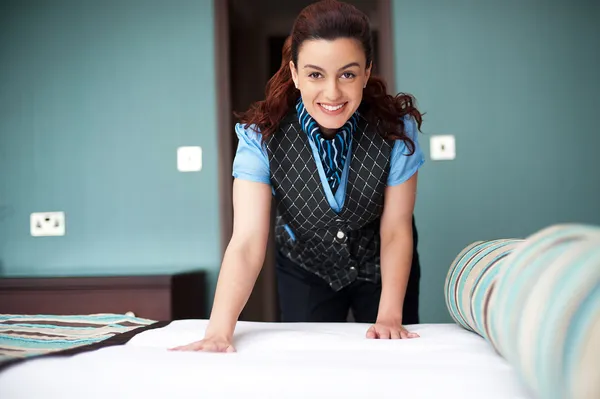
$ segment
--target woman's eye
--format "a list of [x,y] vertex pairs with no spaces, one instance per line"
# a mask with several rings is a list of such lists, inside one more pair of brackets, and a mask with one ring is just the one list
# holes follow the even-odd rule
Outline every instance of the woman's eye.
[[320,77],[322,75],[318,72],[313,72],[308,75],[311,78],[315,79]]
[[357,76],[353,73],[349,72],[346,72],[342,74],[342,77],[345,79],[351,79]]

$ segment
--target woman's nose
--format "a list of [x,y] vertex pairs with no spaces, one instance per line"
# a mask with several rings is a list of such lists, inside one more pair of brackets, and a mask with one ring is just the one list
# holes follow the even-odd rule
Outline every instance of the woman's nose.
[[337,100],[341,97],[341,91],[338,84],[337,80],[334,79],[330,81],[327,84],[325,91],[325,97],[327,101],[329,101],[333,102]]

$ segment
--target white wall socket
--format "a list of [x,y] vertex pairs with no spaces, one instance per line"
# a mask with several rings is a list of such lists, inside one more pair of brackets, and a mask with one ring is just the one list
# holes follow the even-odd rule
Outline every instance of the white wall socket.
[[202,170],[202,148],[198,146],[187,146],[183,147],[179,147],[177,150],[177,162],[178,170],[182,172],[196,172]]
[[65,220],[65,216],[64,212],[42,212],[38,213],[32,213],[30,216],[30,227],[31,235],[35,237],[48,236],[64,236],[66,231]]
[[430,155],[432,160],[452,160],[456,158],[456,152],[455,137],[452,135],[440,135],[436,136],[432,136],[430,139]]

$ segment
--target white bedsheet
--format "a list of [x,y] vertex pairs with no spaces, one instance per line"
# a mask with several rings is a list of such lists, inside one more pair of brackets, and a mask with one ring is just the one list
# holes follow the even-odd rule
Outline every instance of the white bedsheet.
[[389,398],[533,399],[533,397],[521,383],[513,369],[480,337],[453,324],[427,324],[410,327],[422,337],[410,340],[367,340],[364,335],[369,325],[348,323],[332,324],[238,323],[235,336],[236,353],[224,354],[193,352],[169,352],[166,348],[190,342],[202,336],[207,323],[203,320],[175,321],[165,328],[146,331],[133,338],[127,345],[107,348],[66,358],[42,358],[17,365],[0,373],[0,398],[135,398],[140,397],[173,398]]

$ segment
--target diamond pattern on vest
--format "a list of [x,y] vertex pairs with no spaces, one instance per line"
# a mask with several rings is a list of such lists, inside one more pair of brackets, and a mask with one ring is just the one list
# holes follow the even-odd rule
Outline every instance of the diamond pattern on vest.
[[[384,139],[361,118],[352,139],[352,155],[344,205],[339,214],[331,209],[326,197],[307,136],[302,130],[294,113],[283,121],[278,131],[266,141],[269,158],[272,184],[274,189],[277,208],[275,235],[279,251],[293,262],[324,279],[336,291],[342,289],[357,279],[378,282],[380,278],[380,252],[379,221],[383,208],[384,192],[386,185],[392,144]],[[293,232],[294,238],[285,230],[286,223]]]

